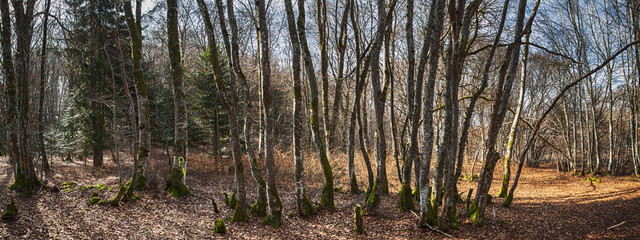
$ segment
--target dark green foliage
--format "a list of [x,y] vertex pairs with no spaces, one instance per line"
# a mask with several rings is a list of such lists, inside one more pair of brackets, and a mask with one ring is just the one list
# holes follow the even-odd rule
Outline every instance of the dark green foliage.
[[360,205],[358,203],[354,209],[354,231],[359,234],[362,234],[364,231],[363,219],[362,214],[362,210]]
[[224,220],[220,219],[216,219],[214,223],[214,233],[218,233],[223,234],[227,232],[227,230],[224,223]]
[[489,194],[487,194],[487,204],[493,203],[492,202],[493,196]]
[[2,214],[1,217],[4,220],[13,220],[17,217],[18,211],[17,206],[16,206],[14,201],[13,198],[12,198],[10,203],[6,204],[5,203],[6,209]]
[[[69,77],[68,84],[69,98],[64,102],[61,119],[56,128],[59,132],[54,133],[56,139],[61,139],[56,144],[56,150],[62,152],[72,152],[94,157],[94,166],[101,166],[103,151],[109,148],[108,139],[108,122],[112,113],[110,107],[105,103],[113,100],[113,92],[112,77],[116,78],[118,83],[123,83],[119,75],[112,75],[111,67],[117,68],[119,64],[115,61],[117,54],[115,43],[115,11],[112,1],[104,0],[91,1],[87,0],[64,0],[69,15],[73,18],[70,22],[72,26],[66,26],[71,29],[65,37],[65,46],[63,53],[69,62]],[[123,19],[119,24],[120,35],[126,38],[128,36]],[[123,47],[124,51],[129,48]]]

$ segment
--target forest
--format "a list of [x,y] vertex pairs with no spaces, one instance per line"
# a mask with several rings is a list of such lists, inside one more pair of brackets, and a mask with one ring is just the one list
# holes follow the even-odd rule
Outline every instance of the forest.
[[0,0],[0,239],[419,239],[423,238],[472,239],[640,239],[640,1],[634,0],[87,0]]

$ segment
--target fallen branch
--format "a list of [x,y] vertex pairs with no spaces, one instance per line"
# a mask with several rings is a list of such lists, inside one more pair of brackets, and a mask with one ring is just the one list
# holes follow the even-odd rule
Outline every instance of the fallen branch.
[[[450,238],[455,238],[454,236],[441,231],[442,230],[439,230],[430,226],[427,224],[424,225],[426,226],[432,230],[433,231],[437,232],[446,236]],[[418,222],[420,219],[420,217],[413,211],[409,211],[412,213],[418,218]]]
[[626,223],[626,221],[622,221],[622,222],[607,228],[607,230],[611,230],[612,229],[620,226]]

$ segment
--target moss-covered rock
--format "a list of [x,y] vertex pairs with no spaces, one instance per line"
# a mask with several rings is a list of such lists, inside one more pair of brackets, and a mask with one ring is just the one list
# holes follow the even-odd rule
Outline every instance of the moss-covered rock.
[[82,193],[89,190],[96,189],[98,191],[103,191],[107,189],[108,188],[107,186],[103,184],[98,184],[100,185],[93,185],[85,186],[81,188],[80,193]]
[[224,220],[220,219],[216,219],[214,223],[214,233],[216,233],[223,234],[227,232],[227,230],[224,223]]
[[88,205],[93,205],[97,204],[103,200],[101,198],[97,196],[93,196],[88,202]]
[[361,205],[357,204],[354,209],[354,231],[358,234],[362,234],[364,231],[364,227],[362,213]]
[[17,206],[16,206],[14,201],[13,198],[12,198],[10,203],[6,204],[5,203],[6,209],[2,214],[1,216],[2,220],[12,220],[16,219],[18,212]]
[[402,212],[410,211],[415,209],[414,203],[412,195],[411,187],[406,184],[402,183],[401,187],[397,194],[397,202],[399,211]]

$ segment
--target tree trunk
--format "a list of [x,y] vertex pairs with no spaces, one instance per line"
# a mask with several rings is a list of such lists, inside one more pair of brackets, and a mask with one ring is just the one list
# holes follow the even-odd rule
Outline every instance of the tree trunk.
[[175,119],[175,136],[174,157],[170,172],[168,190],[171,195],[175,197],[189,195],[190,192],[186,185],[186,168],[188,149],[187,121],[186,94],[184,86],[182,64],[180,50],[178,23],[178,7],[177,0],[167,0],[167,31],[169,51],[169,57],[171,61],[171,75],[173,82]]
[[50,177],[49,176],[50,168],[46,152],[44,138],[44,122],[43,118],[44,112],[44,105],[45,87],[47,80],[46,75],[47,71],[46,67],[47,55],[47,48],[48,26],[48,16],[50,8],[50,4],[51,0],[47,0],[45,4],[45,15],[43,21],[43,29],[41,53],[40,72],[40,87],[39,92],[38,125],[38,133],[39,149],[42,161],[42,168],[45,173],[46,178]]
[[[386,26],[386,5],[384,0],[377,0],[377,25],[373,45],[371,51],[371,77],[375,117],[376,121],[375,129],[376,137],[376,150],[377,176],[370,195],[366,202],[366,208],[375,212],[380,202],[380,195],[389,193],[386,171],[386,141],[384,129],[384,98],[382,86],[380,80],[380,68],[379,64],[380,52],[384,38],[384,33]],[[392,12],[396,2],[394,0],[389,10]]]
[[263,224],[279,227],[281,222],[282,212],[282,203],[278,194],[275,177],[276,171],[274,163],[273,147],[273,131],[274,125],[272,99],[271,91],[269,42],[267,16],[265,2],[264,0],[256,0],[255,3],[258,15],[257,23],[258,40],[260,59],[262,90],[262,98],[264,107],[265,145],[265,151],[266,185],[269,213],[263,221]]
[[[233,70],[233,61],[227,61],[230,78],[228,90],[224,80],[224,74],[222,64],[219,63],[219,59],[213,24],[212,26],[207,7],[203,0],[198,0],[198,4],[205,23],[205,27],[209,41],[210,57],[209,59],[213,68],[216,86],[223,95],[222,101],[229,114],[230,128],[230,135],[232,147],[232,155],[234,163],[234,171],[235,193],[237,197],[237,202],[231,222],[242,221],[248,221],[246,210],[246,186],[244,174],[244,166],[242,160],[241,142],[240,141],[238,112],[239,110],[238,104],[239,98],[236,89],[236,74],[231,74]],[[225,23],[224,10],[221,0],[217,0],[216,3],[218,11],[219,22],[223,38],[227,59],[232,59],[231,45],[228,32]]]
[[311,54],[308,46],[305,28],[305,14],[304,1],[299,1],[298,6],[299,14],[297,22],[297,27],[302,54],[311,92],[311,112],[310,121],[312,132],[318,155],[322,168],[324,176],[324,184],[320,204],[331,209],[335,209],[334,198],[333,180],[334,180],[332,169],[328,159],[327,149],[322,135],[320,131],[318,110],[319,104],[317,83],[312,61]]
[[509,184],[510,176],[511,172],[510,167],[510,163],[512,156],[513,151],[514,143],[516,139],[516,134],[517,128],[521,114],[522,110],[522,106],[524,101],[524,96],[526,87],[527,69],[528,46],[529,34],[525,35],[525,42],[522,59],[520,81],[519,94],[516,112],[510,129],[509,134],[507,145],[507,149],[506,154],[503,160],[504,164],[503,169],[503,175],[501,187],[497,197],[507,198],[507,188]]
[[[505,77],[499,76],[497,87],[496,95],[494,99],[493,109],[489,126],[488,138],[485,150],[488,154],[485,158],[478,182],[478,186],[475,201],[472,205],[472,218],[475,224],[480,225],[485,225],[485,220],[484,214],[487,202],[487,196],[493,177],[493,172],[496,163],[500,158],[499,154],[496,150],[495,147],[500,127],[504,119],[511,92],[513,81],[517,67],[518,59],[520,52],[521,37],[529,28],[535,15],[535,10],[527,23],[527,30],[523,31],[524,19],[526,4],[526,0],[520,0],[519,3],[515,28],[515,36],[513,44],[513,51],[510,57],[509,69]],[[537,0],[535,9],[536,9],[539,4]]]
[[294,127],[293,140],[295,171],[295,194],[298,213],[303,216],[310,216],[313,212],[313,207],[306,194],[304,180],[304,160],[301,142],[301,138],[303,137],[303,113],[302,109],[303,105],[302,100],[301,74],[300,57],[300,46],[297,33],[293,6],[290,0],[285,0],[285,4],[288,28],[292,52],[292,70],[293,92],[294,104],[293,109]]
[[[139,190],[144,189],[146,185],[146,171],[148,164],[151,144],[148,91],[148,86],[145,81],[141,64],[142,54],[142,45],[141,18],[141,0],[136,0],[136,16],[133,15],[131,0],[124,0],[124,7],[126,20],[131,38],[132,44],[132,52],[133,78],[135,85],[138,109],[138,140],[139,144],[136,155],[138,163],[134,168],[136,169],[135,176],[131,182],[131,186]],[[185,139],[183,150],[175,148],[176,154],[186,159],[186,141]],[[180,127],[184,129],[184,138],[186,139],[186,125]],[[181,138],[180,134],[176,134],[176,139]],[[186,104],[184,115],[186,123]],[[185,155],[181,155],[180,151],[184,151]],[[183,168],[186,170],[186,160]],[[132,189],[126,191],[132,193]]]

